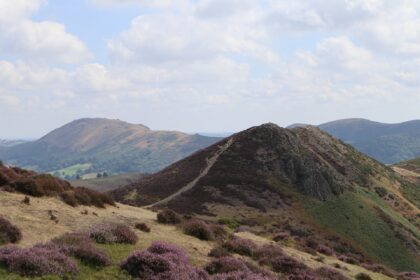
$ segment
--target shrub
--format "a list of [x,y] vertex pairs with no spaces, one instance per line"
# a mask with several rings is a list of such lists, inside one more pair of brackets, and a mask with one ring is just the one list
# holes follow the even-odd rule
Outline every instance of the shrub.
[[33,179],[27,178],[23,178],[15,180],[12,184],[11,183],[13,189],[21,193],[26,194],[31,196],[40,197],[44,195],[44,193],[42,189]]
[[269,264],[272,259],[283,256],[283,251],[280,247],[272,245],[264,245],[254,250],[253,257],[255,260],[259,261],[259,263],[264,265]]
[[191,267],[184,252],[177,247],[163,242],[155,242],[146,251],[136,251],[120,264],[120,268],[128,272],[133,277],[148,280],[153,280],[166,279],[171,280],[186,279],[209,280],[208,274],[205,271]]
[[182,221],[181,216],[175,212],[169,209],[163,209],[165,210],[161,210],[157,215],[157,219],[158,223],[165,224],[180,224]]
[[257,274],[253,272],[249,271],[233,271],[233,272],[218,274],[212,277],[212,280],[277,280],[278,278],[270,276]]
[[395,276],[395,273],[388,268],[382,265],[378,264],[368,264],[364,263],[360,265],[368,270],[386,275],[386,276],[393,277]]
[[[403,272],[398,275],[398,279],[405,280],[415,280],[420,279],[420,274],[419,274],[415,272]],[[1,259],[0,261],[1,263]]]
[[254,251],[257,247],[255,243],[250,240],[246,239],[243,239],[235,236],[231,236],[231,238],[224,243],[223,246],[225,248],[229,251],[235,253],[242,255],[251,256],[253,255]]
[[322,267],[317,269],[316,268],[315,272],[321,279],[326,280],[351,280],[340,273],[340,272],[334,269],[327,267]]
[[273,240],[276,242],[282,241],[288,239],[290,236],[291,235],[287,232],[281,232],[277,233],[274,237]]
[[22,201],[23,204],[30,205],[30,198],[27,196],[26,195]]
[[115,243],[120,243],[133,244],[137,243],[138,239],[137,235],[131,230],[128,226],[120,224],[103,224],[96,227],[90,231],[90,237],[98,243],[110,244]]
[[212,232],[215,239],[220,240],[221,240],[227,237],[228,236],[228,232],[226,231],[225,227],[220,225],[214,224],[210,224],[209,226]]
[[56,275],[62,277],[68,274],[77,274],[78,269],[75,263],[59,250],[48,248],[35,247],[28,249],[21,249],[16,247],[10,248],[0,248],[0,261],[8,270],[10,272],[16,273],[22,276],[31,277],[49,275]]
[[184,233],[188,235],[190,235],[196,237],[201,240],[205,240],[209,241],[210,240],[214,240],[214,234],[210,226],[204,222],[203,221],[194,219],[194,220],[187,221],[183,226]]
[[317,250],[318,252],[328,256],[333,256],[334,254],[334,250],[331,248],[327,246],[323,245],[319,245],[317,248]]
[[0,218],[0,244],[15,243],[16,243],[21,240],[22,236],[22,234],[19,228],[18,228],[12,224],[7,220],[1,217]]
[[[286,280],[319,280],[320,278],[316,276],[312,270],[306,269],[297,269],[291,275],[287,276]],[[327,280],[325,279],[321,278],[323,279],[321,280]]]
[[[107,266],[111,264],[111,260],[105,251],[95,247],[90,238],[88,234],[82,233],[68,233],[53,239],[50,243],[54,245],[59,247],[66,255],[73,256],[79,259],[83,262],[88,265],[95,266]],[[52,245],[46,244],[47,247]]]
[[111,261],[109,257],[106,252],[97,248],[93,246],[88,246],[86,247],[79,247],[75,249],[73,255],[84,263],[93,266],[97,266],[102,267],[107,266],[111,264]]
[[136,223],[135,226],[135,228],[141,231],[148,233],[152,230],[151,229],[147,224],[143,223]]
[[360,263],[361,262],[357,259],[351,256],[343,255],[341,255],[337,258],[342,261],[350,264],[359,265]]
[[355,277],[356,280],[372,280],[372,279],[368,274],[364,273],[358,273]]
[[231,229],[235,229],[239,227],[240,225],[240,224],[237,220],[233,219],[225,218],[220,218],[219,220],[218,218],[218,223],[221,224],[225,225],[229,228]]
[[219,258],[222,257],[230,256],[230,254],[228,250],[222,247],[219,246],[214,248],[207,254],[211,257]]
[[274,258],[270,261],[273,271],[287,274],[291,274],[297,271],[306,270],[308,269],[306,265],[302,263],[299,262],[293,258],[286,256],[282,256]]
[[73,191],[64,191],[60,196],[63,202],[73,207],[75,207],[79,204],[75,196]]
[[228,272],[239,271],[249,271],[248,267],[245,262],[242,261],[233,257],[222,257],[211,261],[205,268],[205,269],[209,274],[230,273]]

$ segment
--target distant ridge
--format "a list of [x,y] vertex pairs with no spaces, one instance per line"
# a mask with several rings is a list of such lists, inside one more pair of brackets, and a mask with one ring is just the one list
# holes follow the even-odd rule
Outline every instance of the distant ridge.
[[113,120],[101,118],[84,118],[69,123],[52,131],[38,140],[6,148],[0,149],[0,159],[9,164],[30,168],[42,172],[52,172],[59,176],[74,176],[90,173],[105,172],[109,175],[130,172],[148,173],[157,171],[174,162],[196,151],[212,144],[221,139],[216,137],[209,137],[198,135],[192,135],[175,131],[155,131],[141,124],[132,124],[119,120]]
[[[350,118],[333,121],[318,125],[320,129],[345,142],[350,144],[360,151],[385,164],[392,164],[418,157],[420,157],[420,120],[415,120],[399,123],[393,123],[393,124],[377,122],[361,118]],[[306,126],[306,124],[292,124],[289,128]]]

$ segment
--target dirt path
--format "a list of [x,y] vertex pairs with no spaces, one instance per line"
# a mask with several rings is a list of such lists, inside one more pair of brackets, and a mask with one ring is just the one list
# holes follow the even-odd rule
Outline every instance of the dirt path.
[[189,190],[193,188],[198,182],[201,178],[207,175],[209,171],[212,167],[217,161],[220,155],[224,152],[231,146],[233,142],[233,138],[231,138],[223,145],[219,146],[219,150],[211,157],[206,159],[207,163],[206,167],[205,167],[195,179],[171,195],[151,205],[145,207],[151,207],[167,203],[176,197]]

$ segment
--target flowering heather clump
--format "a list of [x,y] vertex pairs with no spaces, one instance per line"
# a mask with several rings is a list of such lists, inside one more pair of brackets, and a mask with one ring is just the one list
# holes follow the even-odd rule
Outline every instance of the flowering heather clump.
[[233,272],[218,274],[212,277],[212,280],[277,280],[278,278],[270,276],[266,276],[254,273],[250,271],[233,271]]
[[209,252],[208,256],[218,258],[223,257],[230,256],[230,254],[228,250],[222,247],[219,246],[214,248]]
[[274,237],[273,240],[277,242],[285,240],[289,238],[290,236],[291,235],[287,232],[281,232],[277,233]]
[[378,264],[368,264],[364,263],[360,265],[368,270],[386,275],[386,276],[393,277],[395,276],[395,273],[388,268],[382,265]]
[[327,246],[323,245],[319,245],[317,248],[317,251],[322,254],[329,256],[335,255],[334,254],[334,250],[331,248]]
[[[316,276],[312,270],[308,269],[299,269],[292,272],[294,273],[290,275],[285,279],[290,280],[319,280],[320,278]],[[321,278],[324,280],[327,280],[325,279]]]
[[308,269],[306,265],[302,263],[299,262],[293,258],[286,256],[282,256],[274,258],[270,261],[273,271],[278,272],[280,272],[286,274],[291,274],[297,271],[306,270]]
[[245,262],[236,258],[232,257],[220,257],[222,258],[215,259],[210,262],[206,267],[206,271],[210,274],[214,274],[227,273],[235,271],[248,271],[249,269]]
[[63,235],[52,240],[51,242],[44,245],[37,245],[43,247],[47,246],[50,247],[57,246],[61,251],[67,255],[72,256],[79,259],[86,264],[93,266],[107,266],[111,264],[111,260],[105,251],[95,247],[90,238],[88,234],[84,233],[68,233]]
[[340,272],[334,269],[327,267],[322,267],[317,269],[316,268],[315,272],[318,276],[324,280],[351,280],[340,273]]
[[121,263],[121,269],[125,270],[133,277],[148,280],[155,280],[166,279],[170,280],[187,279],[208,280],[209,278],[207,273],[202,270],[194,268],[190,265],[184,252],[175,246],[162,242],[155,242],[146,251],[136,251]]
[[194,220],[187,221],[183,226],[184,232],[185,234],[190,235],[196,237],[201,240],[206,240],[206,241],[210,240],[214,240],[214,235],[212,230],[210,226],[203,221],[194,219]]
[[62,277],[69,274],[77,274],[78,268],[74,262],[59,250],[49,248],[35,247],[28,249],[22,249],[15,247],[8,247],[4,248],[0,248],[0,263],[4,265],[8,270],[10,272],[16,273],[22,276],[31,277],[49,275],[56,275]]
[[0,244],[14,243],[18,242],[22,237],[22,234],[19,228],[18,228],[12,224],[7,220],[1,217],[0,218]]
[[182,221],[181,216],[175,212],[169,209],[163,209],[165,210],[161,210],[157,215],[157,219],[158,223],[165,224],[180,224]]
[[109,244],[116,243],[120,243],[133,244],[137,243],[138,239],[137,235],[127,226],[119,224],[103,224],[96,227],[90,231],[90,237],[98,243]]
[[233,235],[230,239],[223,244],[223,247],[227,249],[228,251],[242,255],[251,256],[252,256],[257,247],[257,246],[254,242],[250,241],[252,240],[244,239],[234,236]]
[[[399,274],[398,279],[405,280],[416,280],[420,279],[420,274],[419,274],[415,272],[403,272]],[[1,263],[1,259],[0,261]]]
[[277,257],[284,256],[283,251],[280,247],[272,245],[264,245],[254,250],[253,257],[255,260],[259,261],[259,263],[263,265],[265,264],[269,264],[271,260]]

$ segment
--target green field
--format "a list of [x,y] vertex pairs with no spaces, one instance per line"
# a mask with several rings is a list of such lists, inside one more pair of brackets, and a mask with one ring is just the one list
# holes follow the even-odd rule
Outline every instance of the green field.
[[60,177],[70,176],[70,177],[78,175],[76,174],[81,174],[83,173],[91,167],[93,165],[90,163],[85,163],[83,164],[78,164],[74,165],[61,169],[48,172],[49,173],[53,175],[55,175],[59,174]]

